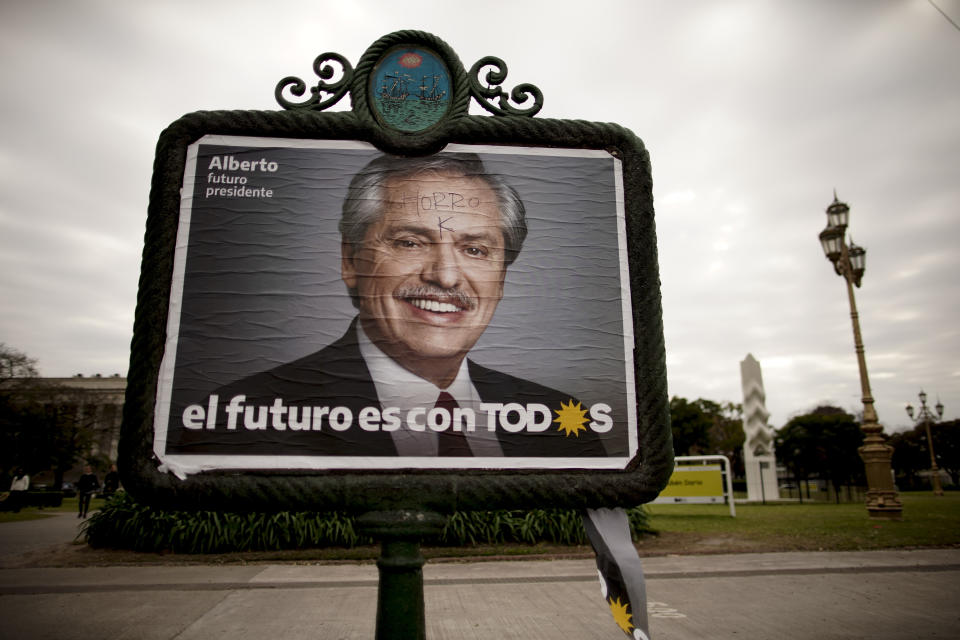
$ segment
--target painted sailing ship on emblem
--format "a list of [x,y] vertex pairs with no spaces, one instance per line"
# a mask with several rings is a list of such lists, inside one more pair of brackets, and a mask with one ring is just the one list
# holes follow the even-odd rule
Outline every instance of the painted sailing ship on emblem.
[[[446,95],[446,90],[439,89],[439,84],[441,76],[438,74],[433,74],[432,76],[428,75],[423,76],[422,83],[419,87],[420,91],[418,97],[421,102],[434,103],[439,103]],[[427,78],[432,78],[432,86],[427,87]]]
[[401,102],[407,99],[409,95],[406,82],[412,78],[395,70],[393,74],[385,74],[383,83],[381,87],[379,97],[383,100],[389,102]]

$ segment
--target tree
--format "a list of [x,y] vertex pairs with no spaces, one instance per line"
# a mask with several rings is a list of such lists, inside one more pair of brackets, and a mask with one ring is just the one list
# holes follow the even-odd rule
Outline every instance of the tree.
[[674,451],[675,455],[696,455],[709,452],[710,446],[709,433],[713,423],[697,402],[701,401],[690,402],[684,398],[674,396],[670,401],[670,410]]
[[898,485],[903,489],[915,488],[918,482],[917,474],[930,468],[930,460],[926,443],[925,431],[921,427],[892,434],[887,443],[894,448],[891,463],[896,475]]
[[778,457],[795,475],[799,480],[805,480],[814,475],[828,479],[834,487],[838,503],[841,486],[863,482],[864,470],[858,451],[863,441],[862,433],[853,416],[836,407],[822,406],[807,414],[794,417],[778,431],[776,436]]
[[82,409],[84,405],[82,391],[45,383],[37,377],[36,361],[22,352],[0,343],[0,469],[5,474],[21,466],[30,475],[52,468],[54,472],[54,483],[58,488],[62,483],[63,473],[72,467],[78,455],[89,450],[95,435],[93,414]]
[[709,433],[711,445],[711,451],[717,454],[726,456],[730,460],[733,476],[744,477],[743,447],[745,440],[745,434],[743,428],[743,410],[742,405],[738,403],[726,402],[719,404],[709,401],[697,401],[704,403],[704,408],[713,423]]
[[36,360],[0,341],[0,391],[9,388],[21,379],[28,379],[37,377]]
[[798,483],[807,483],[809,498],[809,485],[807,481],[818,473],[819,465],[817,449],[815,442],[816,436],[810,432],[805,424],[791,421],[775,433],[775,438],[777,458],[791,473]]
[[[915,487],[918,482],[917,474],[929,472],[931,465],[929,447],[925,426],[921,423],[910,430],[893,434],[888,442],[894,449],[892,463],[897,474],[898,480],[905,487]],[[938,468],[949,474],[954,485],[960,484],[960,420],[931,423],[930,427]]]
[[691,401],[674,395],[670,402],[672,429],[675,455],[717,454],[726,456],[730,459],[734,474],[743,475],[742,447],[745,438],[742,427],[742,405],[727,402],[719,403],[701,398]]
[[11,471],[21,466],[30,474],[38,469],[29,463],[32,457],[30,452],[38,447],[32,440],[37,431],[32,428],[39,421],[36,412],[23,406],[19,393],[26,386],[25,382],[37,376],[36,361],[20,351],[8,346],[4,343],[0,343],[0,469],[6,477]]

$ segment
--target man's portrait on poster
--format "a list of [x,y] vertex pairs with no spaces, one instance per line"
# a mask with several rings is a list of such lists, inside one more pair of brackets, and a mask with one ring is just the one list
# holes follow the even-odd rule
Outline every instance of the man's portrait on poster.
[[326,143],[208,136],[191,146],[184,186],[167,341],[158,387],[155,450],[160,460],[202,468],[621,468],[636,452],[631,313],[623,234],[623,206],[618,161],[605,152],[450,146],[442,153],[421,157],[392,157],[361,143]]

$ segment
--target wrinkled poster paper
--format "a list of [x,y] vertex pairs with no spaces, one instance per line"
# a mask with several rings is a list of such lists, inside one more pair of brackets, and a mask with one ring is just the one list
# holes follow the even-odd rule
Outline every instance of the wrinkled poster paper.
[[[374,221],[386,211],[425,226],[412,241],[396,235],[372,239],[399,251],[453,251],[448,264],[411,268],[407,281],[435,279],[454,292],[439,299],[432,283],[419,295],[379,281],[385,301],[439,325],[483,307],[493,315],[473,324],[479,338],[466,355],[467,399],[452,409],[417,400],[419,385],[406,383],[404,364],[387,357],[381,370],[359,346],[357,324],[358,310],[348,292],[350,269],[345,266],[339,225],[350,181],[383,153],[361,142],[206,136],[189,147],[183,188],[164,357],[158,382],[154,451],[165,469],[181,476],[208,469],[623,469],[637,452],[632,319],[626,249],[621,162],[604,151],[467,145],[450,145],[437,156],[477,154],[485,171],[517,193],[525,211],[527,236],[502,278],[501,298],[485,305],[483,295],[490,287],[472,276],[473,260],[487,256],[482,233],[470,231],[484,199],[459,182],[410,183],[380,198]],[[437,442],[444,432],[464,434],[470,444],[468,453],[438,458]],[[405,268],[406,253],[398,253],[391,264]],[[399,336],[414,336],[421,325],[409,325]],[[371,369],[379,370],[381,388],[371,382]],[[399,370],[391,392],[383,380]]]

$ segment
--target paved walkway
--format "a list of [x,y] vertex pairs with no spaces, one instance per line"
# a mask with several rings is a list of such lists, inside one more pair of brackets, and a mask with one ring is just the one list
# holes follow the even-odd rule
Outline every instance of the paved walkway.
[[[0,569],[0,638],[108,640],[115,638],[198,640],[227,636],[233,640],[273,638],[277,639],[373,639],[378,570],[371,564],[357,565],[261,565],[70,568],[66,569]],[[644,563],[647,576],[652,637],[659,640],[717,638],[864,638],[877,639],[952,638],[960,636],[960,549],[839,553],[781,553],[647,558]],[[428,639],[623,639],[601,599],[594,564],[589,560],[492,562],[430,562],[424,568]],[[8,537],[10,524],[0,525],[0,550]]]
[[27,552],[42,550],[56,544],[72,542],[80,532],[79,526],[83,521],[78,518],[76,513],[68,512],[50,512],[48,517],[42,519],[4,523],[0,524],[0,568],[4,567],[7,561]]

